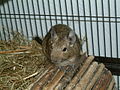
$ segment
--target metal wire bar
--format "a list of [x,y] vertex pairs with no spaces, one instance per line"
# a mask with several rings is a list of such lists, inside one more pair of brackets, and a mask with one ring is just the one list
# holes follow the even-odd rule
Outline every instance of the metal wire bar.
[[[103,22],[103,20],[99,20],[95,19],[97,20],[92,20],[92,22]],[[21,20],[25,18],[25,19],[29,19],[28,17],[26,17],[22,18],[22,16],[19,18],[16,17],[16,19],[22,19]],[[83,22],[84,22],[84,18],[80,16],[77,16],[81,18],[80,21]],[[108,20],[104,20],[104,23],[110,23],[108,22],[110,21]],[[37,18],[36,16],[36,20],[40,20],[39,16],[41,16],[40,14]],[[5,16],[1,18],[5,19],[7,19],[5,18],[10,19],[10,18],[9,17],[5,17]],[[111,20],[110,22],[112,23],[116,23],[114,20]],[[32,20],[34,20],[34,18],[32,16],[30,19]],[[47,16],[46,20],[50,20],[49,16],[48,18]],[[78,21],[80,20],[78,19],[74,19],[74,21]],[[56,19],[55,18],[50,19],[53,21],[54,19],[56,21]],[[62,18],[63,21],[67,21],[67,19],[63,19]],[[68,21],[73,21],[72,19],[68,19]],[[45,19],[41,17],[41,20],[45,20]],[[90,22],[90,20],[86,20],[86,22]],[[120,23],[120,21],[117,20],[117,24],[118,23]],[[10,17],[12,18],[11,19],[15,19],[14,17]],[[58,19],[57,20],[58,21],[60,21],[61,19]],[[6,14],[5,13],[5,15],[6,15]],[[96,18],[97,18],[97,17],[96,16]]]
[[[50,1],[48,0],[48,5],[49,13],[51,16],[51,12]],[[50,15],[50,26],[52,26],[52,20]]]
[[[8,21],[6,15],[5,7],[4,4],[2,5],[3,7],[3,11],[5,14],[4,13],[5,19],[5,20],[7,31],[9,34],[8,35],[8,39],[11,39],[9,30]],[[7,37],[6,31],[5,33],[6,29],[5,31],[3,21],[2,19],[3,29],[3,33],[5,37],[5,40],[7,40],[6,35]],[[1,1],[3,2],[3,0]],[[3,17],[2,16],[2,18],[3,18]]]
[[[22,7],[24,19],[26,32],[27,36],[27,38],[29,38],[28,29],[26,20],[25,15],[25,8],[23,2],[23,0],[21,0]],[[32,32],[31,31],[31,33],[32,33]]]
[[12,6],[13,12],[15,19],[15,24],[16,30],[18,33],[18,26],[16,17],[15,13],[15,9],[14,5],[13,0],[10,2],[12,2]]
[[[32,22],[30,18],[30,14],[29,16],[29,20],[30,24],[31,35],[33,36],[33,31]],[[26,4],[28,4],[26,6],[29,14],[30,12],[29,4],[28,0],[26,0]],[[27,29],[27,33],[28,35],[28,31]],[[34,17],[34,14],[33,15]]]
[[[115,22],[116,35],[116,47],[117,59],[119,54],[118,49],[118,35],[117,22],[117,7],[116,0],[115,0],[114,4],[115,8],[114,6],[115,12],[115,18],[116,16],[115,20],[116,24]],[[120,89],[120,87],[119,84],[120,86],[119,76],[117,76],[117,88]]]
[[[18,2],[18,0],[16,0],[17,7],[18,15],[19,13],[19,18],[15,18],[18,19],[20,22],[21,34],[24,35],[23,30],[22,22],[20,16],[20,10]],[[16,15],[16,14],[15,13],[15,15]]]
[[65,0],[65,7],[66,15],[67,25],[69,25],[68,18],[68,10],[67,5],[67,1]]
[[[2,28],[3,32],[3,35],[2,33],[1,31],[0,33],[1,37],[0,35],[1,40],[5,40],[4,39],[6,40],[5,34],[4,30],[5,32],[4,28]],[[0,17],[1,25],[4,26],[2,17],[1,12],[1,8],[0,11]],[[2,34],[3,36],[2,38]]]
[[62,13],[61,1],[62,0],[59,0],[59,5],[61,18],[61,22],[63,25]]
[[[111,18],[110,17],[109,19],[109,30],[110,34],[109,32],[110,42],[110,55],[112,58],[112,41],[111,28]],[[109,18],[111,15],[110,12],[111,14],[110,7],[110,0],[108,0],[108,10]]]
[[[86,39],[87,41],[87,30],[86,21],[86,17],[84,17],[84,23],[85,33]],[[85,5],[84,0],[82,0],[83,6],[83,15],[85,16],[86,15],[85,10]],[[88,56],[89,54],[88,45],[86,41],[86,48],[87,50],[86,49]]]
[[36,34],[38,37],[38,31],[36,19],[35,13],[35,9],[34,5],[33,0],[31,0],[32,4],[33,12],[34,16],[35,28]]
[[98,11],[97,0],[95,0],[95,4],[96,12],[96,18],[97,16],[96,20],[97,30],[97,37],[98,49],[98,54],[100,57],[100,41],[99,34],[99,30],[98,17]]
[[117,17],[117,7],[116,0],[115,1],[114,5],[115,3],[114,7],[115,5],[115,23],[116,35],[116,47],[117,59],[119,57],[119,53],[118,48],[119,44],[118,46],[118,31],[117,26],[118,28],[117,22],[118,24]]
[[[106,58],[106,43],[105,38],[106,40],[105,31],[105,27],[104,18],[103,19],[102,17],[103,23],[103,35],[104,41],[103,39],[104,43],[104,55]],[[102,6],[102,16],[104,17],[104,5],[102,4],[104,4],[103,1],[104,0],[101,0]]]
[[54,9],[55,19],[57,25],[57,19],[56,8],[55,0],[53,0]]
[[[11,16],[8,17],[10,17],[10,21],[11,25],[10,23],[11,27],[11,32],[9,28],[8,31],[9,37],[12,32],[12,35],[10,36],[13,36],[13,32],[14,32],[13,28],[13,24]],[[11,13],[9,3],[8,2],[6,3],[8,7],[8,12]]]
[[[95,18],[104,19],[102,18],[106,19],[104,18],[108,19],[111,18],[112,19],[116,19],[114,18],[119,19],[120,19],[120,17],[118,16],[114,17],[116,16],[102,16],[100,15],[96,17],[96,15],[92,15],[91,18],[97,19]],[[54,16],[52,17],[56,16],[53,14],[50,15],[48,14],[43,15],[45,14],[34,14],[37,16]],[[75,16],[70,15],[62,14],[62,17],[67,17],[65,16],[72,17],[79,17],[78,15],[73,15]],[[25,14],[20,13],[22,14],[15,14],[17,15],[21,15],[21,16],[23,15],[30,16],[28,15],[33,16],[35,15],[31,13],[29,14],[25,13],[27,14],[23,13]],[[90,16],[88,15],[81,15],[80,17],[83,18],[85,17],[86,18],[90,18]],[[1,15],[15,15],[13,14],[5,13],[1,13]],[[57,17],[61,17],[61,15],[57,14],[56,14]]]
[[42,0],[43,8],[44,15],[45,21],[46,33],[48,32],[48,27],[46,18],[45,14],[46,16],[45,7],[44,0]]
[[[75,16],[73,15],[74,13],[73,8],[73,4],[72,0],[70,0],[71,4],[71,6],[72,16]],[[73,29],[75,32],[75,26],[74,21],[74,17],[72,17],[73,23],[72,21],[73,25]]]
[[78,0],[76,1],[77,5],[78,15],[78,22],[79,28],[79,32],[80,40],[82,38],[81,33],[81,26],[80,17],[80,13],[79,4]]
[[37,7],[39,15],[39,21],[40,23],[41,35],[43,39],[43,30],[41,18],[40,13],[41,15],[40,10],[40,6],[38,0],[37,1]]
[[91,33],[92,45],[92,53],[93,51],[92,55],[95,55],[94,50],[94,43],[93,39],[94,35],[93,37],[93,30],[92,21],[91,14],[92,16],[91,9],[91,1],[89,0],[89,5],[90,17],[90,21]]

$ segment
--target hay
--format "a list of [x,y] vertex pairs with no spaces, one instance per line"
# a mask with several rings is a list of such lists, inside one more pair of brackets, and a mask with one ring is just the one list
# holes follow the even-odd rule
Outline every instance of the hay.
[[46,67],[49,63],[45,57],[42,52],[42,48],[41,47],[37,42],[33,40],[34,41],[29,41],[23,36],[20,33],[16,32],[18,33],[14,33],[13,38],[12,40],[4,41],[0,41],[0,51],[4,51],[13,50],[24,48],[29,48],[27,54],[26,52],[13,54],[12,53],[6,54],[0,54],[0,90],[24,90],[30,85],[41,75],[43,71],[47,69]]

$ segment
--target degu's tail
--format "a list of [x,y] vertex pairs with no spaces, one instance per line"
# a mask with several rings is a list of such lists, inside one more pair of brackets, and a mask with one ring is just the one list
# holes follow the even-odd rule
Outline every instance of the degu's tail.
[[42,39],[40,37],[36,36],[37,37],[33,37],[33,40],[37,41],[38,43],[42,45]]

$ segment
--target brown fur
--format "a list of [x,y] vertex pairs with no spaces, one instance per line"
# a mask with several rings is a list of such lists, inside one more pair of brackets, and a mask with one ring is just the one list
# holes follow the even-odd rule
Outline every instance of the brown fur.
[[[69,34],[72,29],[66,25],[62,24],[58,24],[58,25],[53,26],[47,34],[43,40],[42,45],[43,51],[46,57],[54,63],[59,66],[65,66],[74,64],[78,63],[79,60],[78,60],[80,57],[80,49],[81,49],[79,40],[76,34],[75,35],[76,39],[75,43],[71,46],[67,37],[68,37]],[[51,30],[55,30],[56,34],[57,34],[57,38],[56,38],[53,40],[51,36]],[[65,46],[67,49],[67,51],[65,52],[62,51],[62,48],[63,50]]]

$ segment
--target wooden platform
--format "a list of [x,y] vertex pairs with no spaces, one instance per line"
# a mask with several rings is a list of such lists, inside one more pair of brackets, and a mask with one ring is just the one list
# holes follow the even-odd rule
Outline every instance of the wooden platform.
[[67,72],[62,71],[54,66],[52,65],[50,65],[48,69],[45,71],[44,72],[39,78],[33,85],[30,90],[116,90],[115,87],[115,82],[113,77],[112,76],[111,72],[107,69],[105,68],[104,64],[100,63],[99,65],[98,62],[94,61],[94,57],[92,56],[86,57],[88,56],[84,55],[80,59],[84,61],[83,65],[79,68],[75,70],[71,69],[73,68],[67,67],[66,68]]

